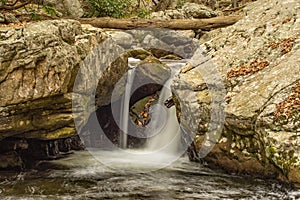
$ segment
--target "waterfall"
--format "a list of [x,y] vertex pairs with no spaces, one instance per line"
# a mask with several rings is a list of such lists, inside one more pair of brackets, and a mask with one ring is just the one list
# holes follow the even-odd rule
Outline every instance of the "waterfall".
[[171,69],[171,76],[169,80],[165,83],[160,93],[159,98],[157,104],[150,107],[150,112],[151,120],[146,129],[146,133],[150,136],[147,141],[145,149],[147,151],[156,151],[160,153],[167,154],[176,154],[180,145],[180,130],[178,121],[176,115],[176,110],[175,106],[168,108],[164,105],[165,100],[167,100],[172,94],[170,86],[171,86],[172,79],[176,72],[183,66],[185,62],[176,62],[173,61],[169,62],[165,62]]
[[149,112],[151,120],[147,126],[143,128],[145,136],[147,134],[147,141],[144,147],[137,149],[131,149],[127,148],[127,138],[130,133],[130,128],[129,124],[131,119],[129,113],[130,101],[130,97],[133,88],[132,85],[134,81],[135,69],[139,62],[133,63],[129,59],[129,64],[130,70],[128,70],[127,78],[123,95],[121,100],[120,117],[119,128],[120,126],[120,136],[119,145],[121,149],[114,151],[107,151],[93,152],[93,155],[102,163],[117,170],[135,172],[142,172],[155,170],[167,166],[179,158],[185,151],[180,144],[181,137],[179,124],[176,117],[176,107],[167,108],[163,103],[172,95],[170,87],[174,75],[186,62],[170,61],[165,62],[172,70],[170,79],[166,81],[160,93],[159,98],[157,103],[150,106]]
[[180,139],[180,133],[179,124],[176,117],[176,108],[174,107],[169,108],[169,109],[164,106],[164,101],[169,98],[172,94],[170,88],[171,82],[170,78],[165,84],[160,94],[159,98],[158,103],[153,106],[150,111],[151,118],[151,122],[146,128],[147,135],[151,135],[153,137],[148,138],[146,146],[146,150],[151,151],[159,151],[163,153],[171,153],[176,152],[179,145]]
[[[161,90],[157,104],[150,106],[150,112],[151,120],[149,124],[145,127],[145,131],[148,137],[148,139],[144,150],[149,152],[158,151],[162,153],[169,153],[176,152],[179,144],[180,139],[179,126],[176,116],[176,111],[175,107],[167,108],[164,105],[164,101],[172,95],[170,87],[172,79],[177,70],[181,67],[181,63],[167,63],[172,70],[171,77],[164,85],[163,89]],[[129,64],[130,69],[127,73],[127,77],[124,94],[122,98],[120,114],[120,137],[119,144],[121,148],[126,149],[127,147],[128,129],[128,125],[130,121],[129,114],[129,105],[132,85],[134,80],[134,73],[136,62],[135,64],[133,59]]]
[[127,78],[125,86],[124,94],[122,98],[120,116],[120,137],[119,144],[121,148],[126,149],[127,147],[128,130],[129,116],[129,108],[131,93],[131,88],[133,83],[134,75],[134,70],[135,70],[133,66],[129,65],[132,69],[129,69],[127,73]]

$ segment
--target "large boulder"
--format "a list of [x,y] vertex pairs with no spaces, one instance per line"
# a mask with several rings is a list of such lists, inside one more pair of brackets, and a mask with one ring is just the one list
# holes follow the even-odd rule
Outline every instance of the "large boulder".
[[[19,142],[20,138],[25,139],[29,145],[20,148],[16,145],[11,145],[15,148],[1,149],[0,153],[7,152],[7,155],[15,155],[15,151],[21,152],[29,158],[45,158],[59,154],[60,150],[64,152],[71,149],[81,148],[81,144],[76,136],[77,132],[74,123],[73,107],[72,102],[75,96],[88,94],[86,98],[90,98],[89,89],[77,94],[74,90],[74,82],[77,76],[80,76],[79,69],[85,69],[83,65],[87,63],[94,64],[104,63],[107,58],[106,54],[112,54],[109,49],[113,44],[104,41],[108,40],[108,36],[100,29],[93,28],[73,20],[55,20],[29,24],[25,26],[15,28],[9,27],[0,30],[0,117],[0,142],[2,146],[8,142],[15,143]],[[100,84],[105,82],[103,90],[111,93],[114,83],[121,78],[128,68],[126,56],[121,56],[108,65],[108,70],[101,68],[99,69],[103,71],[96,70],[85,74],[87,76],[96,72],[100,73],[98,80]],[[97,55],[96,61],[87,59],[100,48],[94,48],[103,43],[107,45],[107,52],[102,51],[102,54]],[[106,104],[106,97],[102,97],[103,101],[99,106]],[[92,81],[88,81],[82,84],[92,85]],[[112,48],[119,48],[115,44]]]
[[[0,95],[1,101],[0,105],[1,115],[0,119],[1,123],[0,134],[2,138],[23,133],[29,134],[29,132],[39,130],[46,132],[56,131],[66,126],[71,126],[72,122],[72,114],[70,114],[72,85],[81,61],[92,48],[103,39],[98,35],[85,33],[79,22],[70,20],[58,21],[47,21],[31,24],[27,26],[15,28],[5,28],[1,29],[1,33],[0,49],[1,53],[0,62],[1,69],[0,78]],[[69,133],[75,134],[74,130]]]
[[[296,183],[300,183],[300,146],[299,142],[300,120],[299,93],[300,71],[300,41],[299,34],[300,22],[299,1],[293,0],[286,2],[278,0],[274,1],[260,0],[247,6],[244,10],[246,16],[233,26],[213,31],[203,36],[200,41],[204,45],[200,46],[212,57],[198,66],[187,65],[175,79],[172,88],[177,100],[178,116],[185,130],[191,129],[196,131],[195,141],[192,145],[190,152],[190,158],[196,160],[202,158],[212,166],[218,166],[227,170],[242,173],[259,174],[267,176],[276,177]],[[214,116],[215,112],[211,113],[215,93],[220,92],[217,87],[212,86],[215,76],[208,73],[211,69],[210,61],[217,69],[226,89],[224,103],[225,109],[217,113],[225,113],[224,127],[220,136],[211,140],[206,139],[210,137],[206,134],[214,120],[209,116]],[[214,146],[207,156],[199,155],[199,150],[204,146],[203,141],[208,141]]]

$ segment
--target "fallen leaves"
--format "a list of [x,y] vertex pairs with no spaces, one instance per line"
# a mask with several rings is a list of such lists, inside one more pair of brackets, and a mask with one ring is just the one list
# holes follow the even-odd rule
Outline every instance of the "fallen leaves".
[[296,37],[289,37],[291,38],[286,38],[278,42],[271,42],[267,45],[273,49],[281,48],[282,55],[283,54],[285,54],[291,51],[293,47],[294,43],[294,41],[298,38]]
[[228,79],[233,77],[246,76],[246,75],[255,73],[263,69],[269,65],[269,62],[267,61],[262,61],[258,59],[257,59],[246,65],[242,65],[235,69],[231,69],[227,74],[227,77]]
[[155,97],[150,97],[146,103],[145,104],[142,110],[139,114],[136,114],[131,111],[133,115],[135,115],[134,123],[139,126],[144,127],[150,122],[150,113],[149,113],[151,105],[157,100]]
[[282,24],[284,24],[290,22],[292,18],[288,18],[284,20],[283,19]]
[[293,89],[294,93],[292,94],[286,99],[283,102],[276,104],[276,111],[274,112],[274,116],[277,118],[282,118],[280,117],[289,118],[294,114],[292,113],[298,112],[299,114],[300,110],[300,83],[298,83]]
[[25,26],[27,23],[25,20],[24,22],[18,23],[3,24],[0,24],[1,29],[2,28],[5,27],[9,27],[13,28]]

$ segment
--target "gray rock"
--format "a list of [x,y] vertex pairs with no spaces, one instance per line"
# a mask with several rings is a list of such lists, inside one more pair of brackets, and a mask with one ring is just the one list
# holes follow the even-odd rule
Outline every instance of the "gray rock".
[[163,20],[167,20],[171,19],[171,17],[167,15],[166,14],[164,11],[159,11],[157,12],[152,12],[150,16],[151,19]]
[[114,32],[114,33],[110,35],[112,35],[112,39],[119,45],[125,48],[129,48],[133,43],[134,39],[132,35],[128,33],[124,32]]
[[[300,183],[300,147],[298,141],[300,126],[300,112],[298,108],[294,109],[290,116],[281,116],[277,113],[280,106],[284,106],[284,110],[293,109],[283,102],[299,94],[295,88],[300,81],[300,68],[294,66],[300,66],[300,47],[299,30],[300,26],[299,19],[299,1],[293,0],[286,2],[278,0],[274,1],[260,0],[245,8],[245,17],[236,24],[226,28],[212,31],[201,38],[202,47],[212,59],[198,66],[187,65],[175,79],[172,88],[178,100],[177,106],[180,120],[186,129],[197,130],[197,136],[194,144],[197,156],[200,148],[204,147],[205,134],[209,130],[209,126],[215,126],[216,118],[212,114],[221,114],[225,112],[225,127],[222,131],[221,137],[208,136],[210,140],[217,143],[204,159],[209,163],[221,166],[229,171],[242,172],[254,174],[262,174],[273,177],[287,176],[291,182]],[[212,95],[219,93],[216,83],[216,74],[223,78],[226,89],[224,107],[217,112],[211,112],[215,103],[222,102]],[[217,67],[217,73],[210,73],[213,66]],[[218,126],[223,125],[219,122]]]
[[84,11],[81,4],[79,0],[44,0],[42,4],[50,6],[54,8],[60,13],[62,13],[62,15],[66,17],[79,18],[83,16],[84,15]]
[[175,31],[177,32],[181,35],[188,38],[194,38],[195,36],[195,32],[192,30],[179,30]]
[[165,15],[169,17],[171,19],[184,19],[185,17],[184,12],[183,14],[182,10],[166,10],[165,13]]
[[16,18],[14,14],[10,13],[6,13],[8,14],[5,14],[5,21],[8,23],[20,23],[20,21]]
[[195,18],[209,18],[217,16],[217,13],[209,8],[203,5],[198,4],[194,3],[185,3],[182,8],[183,11],[187,17],[188,18],[192,17]]
[[218,13],[203,5],[194,3],[185,3],[182,9],[172,10],[168,10],[155,12],[151,13],[150,18],[154,19],[163,20],[178,19],[197,18],[209,18],[213,17],[218,16]]

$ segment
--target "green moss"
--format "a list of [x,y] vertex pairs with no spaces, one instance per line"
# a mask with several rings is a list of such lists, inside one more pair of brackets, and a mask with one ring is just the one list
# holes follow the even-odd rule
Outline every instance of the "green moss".
[[31,132],[23,134],[22,135],[23,138],[33,138],[43,140],[52,140],[57,139],[70,137],[75,135],[76,133],[75,129],[71,127],[65,127],[54,131],[49,132],[43,131],[44,132],[40,131]]
[[275,146],[274,148],[271,144],[271,146],[269,146],[268,150],[271,155],[273,155],[277,152]]
[[146,59],[147,57],[151,55],[151,53],[143,49],[135,49],[127,52],[128,57],[131,57],[142,60]]

